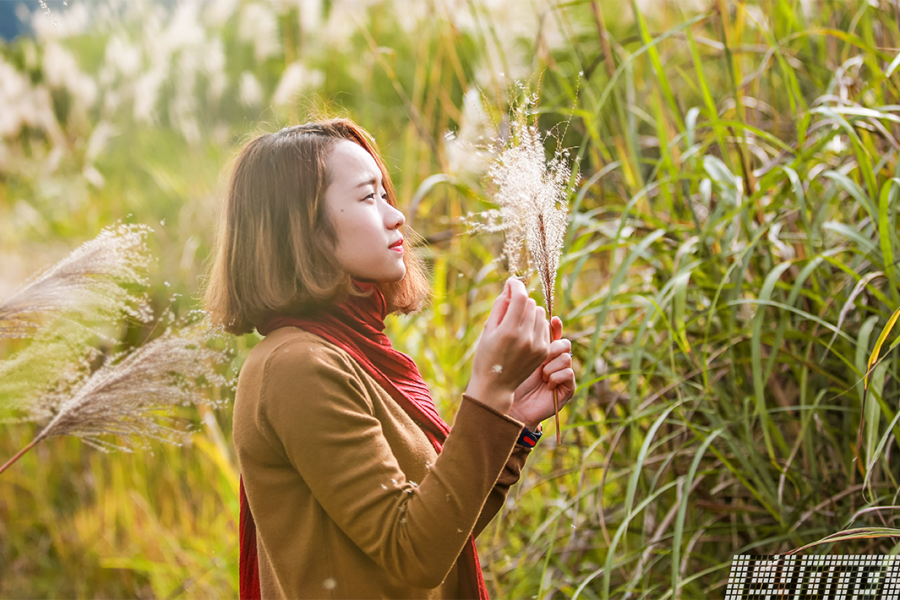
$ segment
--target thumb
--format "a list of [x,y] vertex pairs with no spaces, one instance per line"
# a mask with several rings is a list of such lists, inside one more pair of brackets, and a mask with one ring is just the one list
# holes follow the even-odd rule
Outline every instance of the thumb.
[[501,294],[495,301],[488,319],[486,327],[495,328],[499,326],[503,319],[509,306],[510,300],[510,282],[509,278],[506,282]]
[[562,335],[562,322],[560,318],[554,315],[551,320],[551,341],[555,341],[560,339]]

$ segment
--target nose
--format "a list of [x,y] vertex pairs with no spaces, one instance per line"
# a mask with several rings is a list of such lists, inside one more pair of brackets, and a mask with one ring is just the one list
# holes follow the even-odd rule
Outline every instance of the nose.
[[388,210],[385,217],[386,225],[391,229],[396,229],[402,226],[405,222],[405,216],[402,211],[401,211],[395,207],[388,205]]

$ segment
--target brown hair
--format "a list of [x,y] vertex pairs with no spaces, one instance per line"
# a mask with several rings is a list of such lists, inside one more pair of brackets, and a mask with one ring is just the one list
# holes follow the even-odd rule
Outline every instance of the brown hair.
[[[206,308],[212,320],[234,334],[250,333],[269,312],[304,313],[341,302],[349,295],[364,295],[351,286],[351,276],[340,268],[329,250],[337,245],[335,231],[326,211],[324,195],[329,183],[327,159],[333,145],[340,140],[348,140],[358,144],[372,156],[380,169],[390,205],[397,207],[394,187],[372,137],[363,129],[348,119],[332,119],[283,129],[279,132],[259,135],[244,146],[234,163],[224,207],[221,214],[214,261],[205,295]],[[405,276],[400,282],[378,285],[387,300],[388,312],[406,314],[419,310],[430,291],[424,264],[403,237]]]

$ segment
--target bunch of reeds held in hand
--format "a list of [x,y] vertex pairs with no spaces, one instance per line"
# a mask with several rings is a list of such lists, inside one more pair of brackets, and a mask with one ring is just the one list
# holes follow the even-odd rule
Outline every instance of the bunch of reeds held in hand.
[[[553,317],[553,300],[556,277],[567,228],[568,194],[579,178],[568,165],[568,153],[558,144],[552,157],[548,162],[544,146],[545,136],[536,125],[528,124],[528,112],[538,99],[534,94],[512,110],[514,118],[510,123],[509,138],[498,151],[489,169],[490,178],[496,189],[493,198],[499,209],[485,211],[478,215],[468,215],[466,221],[472,231],[505,232],[503,252],[511,276],[519,275],[523,247],[527,247],[531,267],[539,276],[549,319]],[[557,442],[561,442],[557,392],[554,388],[554,400]]]
[[163,315],[155,325],[166,327],[161,335],[131,350],[103,356],[96,343],[115,344],[102,329],[125,318],[148,324],[155,320],[144,293],[137,291],[146,287],[151,256],[146,245],[147,227],[121,225],[106,229],[59,262],[34,276],[0,305],[0,338],[31,338],[30,344],[11,358],[0,361],[0,421],[31,421],[46,424],[32,441],[0,467],[0,474],[41,441],[58,435],[72,435],[101,450],[117,449],[130,451],[154,440],[177,444],[184,438],[183,424],[173,414],[174,407],[195,404],[214,404],[201,388],[226,383],[216,366],[228,359],[225,352],[211,348],[208,343],[219,334],[197,313],[175,324],[172,315]]

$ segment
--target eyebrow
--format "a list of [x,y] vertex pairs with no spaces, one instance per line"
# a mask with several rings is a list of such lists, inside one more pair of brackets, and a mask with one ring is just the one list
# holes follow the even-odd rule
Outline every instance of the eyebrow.
[[374,186],[378,182],[378,178],[374,176],[369,179],[358,184],[355,189],[367,186]]

